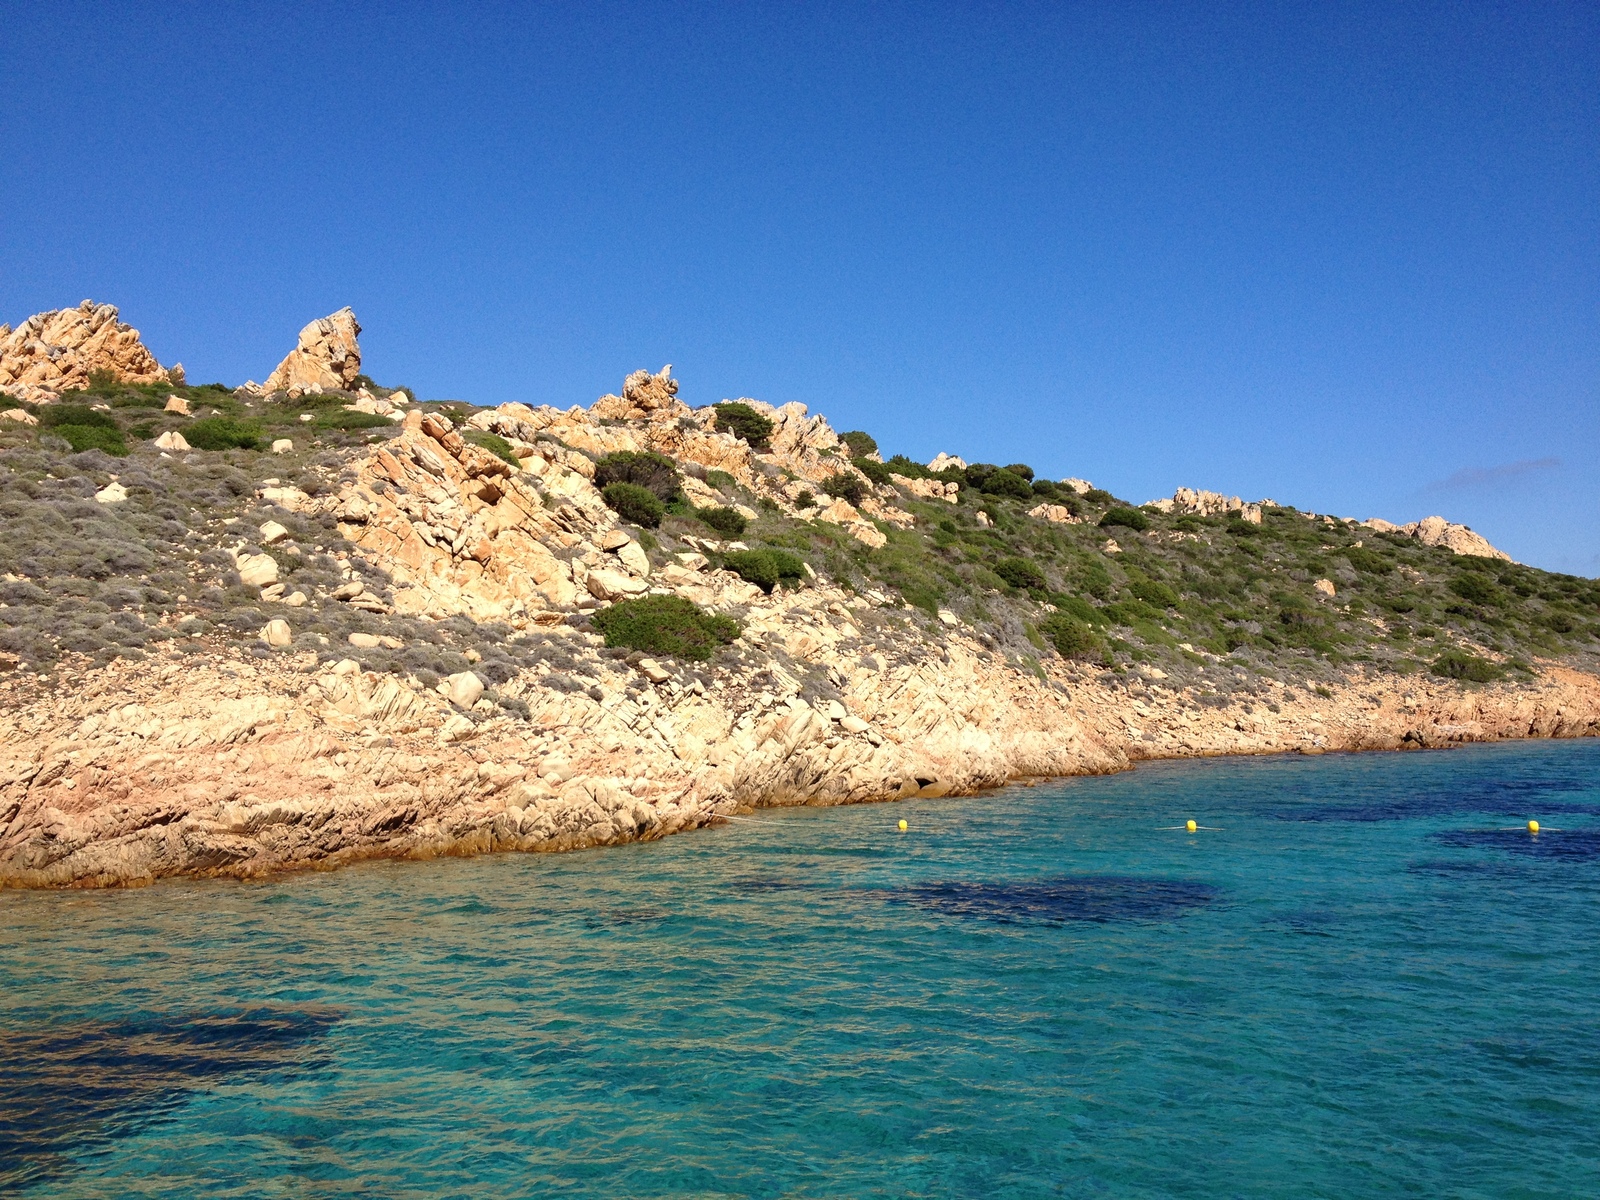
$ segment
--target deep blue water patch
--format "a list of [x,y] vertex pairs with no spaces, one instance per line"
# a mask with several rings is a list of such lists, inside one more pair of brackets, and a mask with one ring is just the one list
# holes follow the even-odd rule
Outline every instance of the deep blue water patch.
[[1558,829],[1545,827],[1537,835],[1531,834],[1524,828],[1443,830],[1432,833],[1432,839],[1448,846],[1460,848],[1489,849],[1531,858],[1573,862],[1600,862],[1600,829],[1588,828]]
[[184,1015],[142,1014],[111,1022],[10,1023],[0,1035],[0,1184],[17,1185],[57,1169],[65,1147],[84,1148],[138,1127],[182,1103],[186,1093],[240,1073],[314,1068],[318,1062],[311,1048],[340,1017],[327,1009],[257,1009]]
[[1067,922],[1166,921],[1213,902],[1220,892],[1216,886],[1197,881],[1119,876],[1086,875],[1003,882],[945,881],[917,884],[886,893],[888,898],[952,915],[1005,923],[1061,924]]

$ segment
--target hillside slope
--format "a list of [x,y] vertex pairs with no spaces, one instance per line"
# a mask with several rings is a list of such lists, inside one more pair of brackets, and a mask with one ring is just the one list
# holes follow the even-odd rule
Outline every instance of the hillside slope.
[[[1600,585],[1425,541],[1416,529],[1380,529],[1271,504],[1228,506],[1182,488],[1171,503],[1135,507],[1079,481],[1036,481],[1027,467],[882,459],[866,434],[840,434],[800,405],[687,406],[668,372],[638,372],[588,409],[426,404],[357,375],[352,392],[323,386],[312,362],[295,394],[107,379],[43,405],[1,398],[0,558],[0,885],[110,885],[180,873],[246,876],[367,857],[563,848],[660,836],[757,804],[836,803],[971,791],[1028,776],[1110,771],[1147,757],[1426,746],[1496,738],[1600,733]],[[355,355],[353,315],[333,372]]]

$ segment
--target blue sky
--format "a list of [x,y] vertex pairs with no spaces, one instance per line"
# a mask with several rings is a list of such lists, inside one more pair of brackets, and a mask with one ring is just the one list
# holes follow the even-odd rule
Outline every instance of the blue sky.
[[1409,520],[1434,512],[1470,524],[1524,562],[1600,575],[1600,9],[1592,4],[514,5],[25,5],[4,0],[7,55],[0,93],[0,322],[91,298],[118,304],[163,362],[183,361],[193,381],[263,379],[307,320],[349,303],[362,321],[365,364],[378,381],[474,402],[589,403],[636,367],[672,363],[691,404],[739,396],[801,402],[916,458],[942,451],[1088,478],[1138,502],[1194,485],[1340,514]]

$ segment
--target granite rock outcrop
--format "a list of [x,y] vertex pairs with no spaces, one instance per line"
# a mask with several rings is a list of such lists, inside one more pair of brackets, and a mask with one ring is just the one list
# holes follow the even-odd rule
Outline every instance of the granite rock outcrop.
[[264,394],[285,393],[291,397],[331,390],[353,390],[361,373],[361,356],[357,339],[362,330],[351,308],[345,307],[330,315],[311,322],[300,331],[296,348],[285,357],[260,387]]
[[138,331],[120,321],[117,307],[85,300],[77,307],[34,314],[15,329],[0,324],[0,389],[26,401],[49,403],[64,393],[89,387],[92,375],[106,371],[123,381],[139,384],[171,382],[174,374],[160,364],[142,342]]

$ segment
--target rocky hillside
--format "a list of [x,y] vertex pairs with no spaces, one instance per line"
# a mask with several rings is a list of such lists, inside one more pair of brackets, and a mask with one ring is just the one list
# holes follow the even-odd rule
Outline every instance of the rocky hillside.
[[1172,499],[1135,507],[1081,480],[1043,481],[1027,466],[884,458],[867,433],[838,433],[800,404],[686,404],[669,372],[638,371],[587,409],[428,403],[363,375],[353,312],[313,322],[264,385],[193,387],[92,333],[121,352],[0,395],[0,885],[106,885],[184,873],[251,875],[370,857],[562,848],[660,836],[757,804],[846,802],[971,791],[1021,777],[1116,770],[1153,756],[1441,745],[1493,738],[1600,733],[1600,583],[1524,568],[1442,518],[1395,528],[1179,488]]

